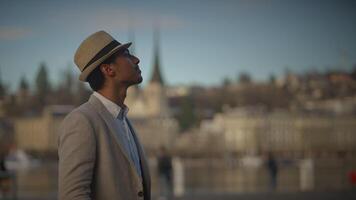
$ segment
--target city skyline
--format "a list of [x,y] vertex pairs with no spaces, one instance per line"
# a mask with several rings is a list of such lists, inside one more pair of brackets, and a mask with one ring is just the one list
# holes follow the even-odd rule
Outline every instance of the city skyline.
[[266,80],[272,74],[278,76],[284,73],[286,69],[299,73],[311,70],[351,70],[356,63],[356,29],[354,25],[356,15],[353,11],[356,7],[356,3],[349,1],[316,1],[312,3],[305,1],[191,1],[178,2],[155,1],[149,3],[136,1],[128,2],[107,1],[101,4],[94,2],[84,4],[82,0],[71,3],[64,1],[58,2],[36,1],[18,1],[14,2],[0,1],[0,60],[1,80],[11,86],[11,90],[17,89],[22,74],[31,84],[38,70],[39,64],[43,62],[47,63],[50,78],[54,83],[58,83],[62,71],[69,68],[77,75],[78,71],[73,62],[73,55],[80,42],[91,33],[103,29],[109,32],[120,42],[133,41],[136,55],[141,59],[140,66],[143,72],[144,84],[148,82],[152,72],[154,47],[153,40],[154,27],[159,27],[160,60],[163,75],[169,85],[188,84],[217,85],[226,77],[235,80],[239,72],[247,72],[256,80]]

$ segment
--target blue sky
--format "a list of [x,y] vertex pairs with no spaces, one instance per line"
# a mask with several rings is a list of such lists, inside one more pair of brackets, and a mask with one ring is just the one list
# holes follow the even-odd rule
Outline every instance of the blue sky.
[[158,24],[160,31],[160,48],[162,69],[166,82],[171,85],[196,83],[206,85],[220,84],[224,76],[235,80],[238,72],[248,72],[256,80],[264,80],[272,73],[279,75],[283,74],[287,68],[296,73],[314,69],[322,71],[329,69],[337,69],[350,70],[356,63],[356,1],[333,0],[308,1],[274,0],[212,1],[208,0],[172,1],[167,0],[157,1],[68,1],[28,0],[6,1],[0,0],[0,60],[1,78],[13,89],[17,88],[20,77],[24,74],[28,81],[32,82],[41,62],[46,62],[51,78],[55,84],[62,79],[61,72],[69,68],[78,75],[78,70],[73,62],[74,52],[84,38],[97,30],[106,30],[122,43],[131,40],[129,26],[134,33],[135,54],[142,60],[140,66],[143,72],[144,84],[148,81],[152,70],[153,46],[153,24]]

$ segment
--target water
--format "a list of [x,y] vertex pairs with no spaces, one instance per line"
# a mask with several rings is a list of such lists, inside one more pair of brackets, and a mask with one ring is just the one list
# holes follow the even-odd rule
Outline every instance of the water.
[[[263,166],[257,167],[245,167],[238,164],[238,160],[232,161],[228,161],[221,159],[182,159],[182,163],[184,167],[184,190],[186,194],[201,193],[247,193],[264,192],[269,190],[269,180],[268,171]],[[19,199],[55,199],[57,192],[57,176],[58,170],[56,161],[46,161],[39,167],[33,169],[17,172],[18,194]],[[356,169],[356,160],[336,159],[319,159],[315,160],[314,179],[314,190],[332,190],[347,189],[351,187],[347,176],[350,169]],[[291,192],[300,191],[300,170],[298,162],[293,162],[284,164],[279,167],[277,191],[289,191]],[[152,191],[153,195],[159,193],[158,179],[154,159],[150,159],[150,166],[152,177]]]

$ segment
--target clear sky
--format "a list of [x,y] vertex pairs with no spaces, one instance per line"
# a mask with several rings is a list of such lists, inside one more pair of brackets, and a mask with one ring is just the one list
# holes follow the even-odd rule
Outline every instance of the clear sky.
[[134,31],[135,54],[141,59],[141,66],[145,84],[151,74],[153,58],[153,24],[160,24],[160,48],[162,69],[165,80],[170,85],[195,83],[207,85],[219,84],[225,76],[235,80],[239,72],[248,72],[256,80],[264,80],[272,73],[279,75],[283,74],[286,68],[298,72],[314,69],[324,71],[331,68],[349,70],[356,62],[356,1],[336,0],[332,1],[326,0],[297,1],[287,0],[248,0],[214,1],[206,0],[172,1],[168,0],[156,1],[77,1],[19,0],[9,1],[0,0],[0,59],[1,79],[15,89],[23,74],[32,83],[40,62],[45,62],[49,69],[50,77],[55,83],[62,79],[61,72],[69,67],[78,75],[78,71],[73,61],[74,52],[84,38],[94,32],[102,29],[110,33],[120,42],[126,42],[132,39],[129,33],[129,26]]

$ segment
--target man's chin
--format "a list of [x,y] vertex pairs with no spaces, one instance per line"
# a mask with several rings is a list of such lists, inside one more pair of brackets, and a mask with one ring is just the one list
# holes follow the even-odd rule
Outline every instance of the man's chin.
[[131,83],[133,84],[129,84],[132,85],[136,85],[142,83],[143,79],[141,76],[135,81]]
[[141,75],[138,79],[137,84],[138,84],[142,83],[143,79]]

